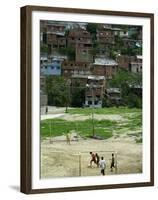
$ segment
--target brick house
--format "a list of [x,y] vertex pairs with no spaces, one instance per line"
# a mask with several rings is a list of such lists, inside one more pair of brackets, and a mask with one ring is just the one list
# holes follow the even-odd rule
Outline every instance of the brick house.
[[75,61],[78,62],[93,62],[93,58],[92,51],[93,47],[92,43],[92,39],[90,33],[88,31],[81,29],[77,30],[77,29],[69,32],[67,39],[67,46],[75,49]]
[[102,100],[104,96],[105,88],[105,77],[103,76],[91,75],[87,77],[86,91],[85,96],[85,106],[91,107],[100,108],[102,107]]
[[105,76],[106,79],[108,79],[112,78],[113,75],[116,74],[116,73],[118,69],[118,63],[114,60],[107,58],[96,58],[94,64],[93,62],[93,66],[91,70],[93,75],[96,75]]
[[103,25],[99,25],[97,31],[96,35],[97,49],[97,56],[99,55],[103,55],[107,57],[111,56],[109,54],[109,48],[115,44],[115,38],[114,33],[111,28],[111,25],[105,24],[101,24]]
[[121,55],[117,57],[117,59],[118,67],[126,70],[129,70],[130,64],[130,63],[135,61],[135,56]]
[[97,30],[97,35],[96,33],[97,41],[98,43],[103,45],[110,44],[114,44],[115,40],[114,41],[114,36],[113,31],[106,29],[108,30]]
[[134,72],[141,72],[142,70],[142,56],[132,56],[122,55],[117,57],[118,67],[124,69]]
[[85,62],[81,62],[69,61],[67,60],[63,62],[62,65],[62,76],[64,76],[67,80],[67,78],[71,78],[73,74],[74,75],[87,75],[91,74],[90,69],[90,65],[91,67],[90,63]]
[[142,56],[139,55],[138,57],[137,55],[135,61],[130,62],[129,70],[132,72],[137,73],[142,73]]
[[105,91],[105,96],[107,100],[108,100],[110,104],[116,105],[120,105],[122,100],[121,97],[121,92],[119,88],[107,88]]
[[85,75],[73,74],[71,78],[71,85],[72,89],[77,89],[76,84],[79,83],[80,83],[78,87],[85,89],[85,102],[83,102],[84,106],[87,107],[101,108],[102,106],[102,100],[104,96],[105,88],[105,77],[103,76]]
[[66,25],[61,24],[53,23],[50,21],[41,21],[40,32],[41,41],[41,45],[45,44],[47,45],[49,54],[51,54],[56,49],[64,47],[65,49],[66,45],[66,39],[65,35],[66,29]]
[[73,47],[75,48],[77,43],[87,44],[91,44],[92,43],[92,39],[90,33],[88,31],[80,29],[79,30],[77,29],[73,30],[71,30],[68,35],[67,40],[67,46],[69,47]]
[[93,62],[93,58],[92,51],[93,47],[92,49],[92,44],[80,43],[76,43],[76,59],[75,57],[76,62],[86,62],[90,63]]

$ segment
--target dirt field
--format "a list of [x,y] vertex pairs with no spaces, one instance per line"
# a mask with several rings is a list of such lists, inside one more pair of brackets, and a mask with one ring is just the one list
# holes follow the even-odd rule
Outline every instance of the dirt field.
[[[65,136],[59,136],[55,138],[47,138],[41,142],[41,178],[61,177],[82,176],[95,176],[100,175],[100,170],[94,163],[92,168],[89,167],[90,156],[89,151],[97,152],[100,156],[104,156],[107,163],[106,174],[113,174],[117,173],[117,174],[140,173],[142,170],[142,144],[136,143],[134,137],[130,137],[126,134],[119,137],[113,137],[109,139],[104,140],[88,139],[83,139],[81,138],[77,141],[72,141],[71,145],[67,144],[66,145]],[[117,152],[117,171],[113,170],[113,172],[110,171],[110,161],[112,152]],[[81,166],[79,161],[81,158]]]
[[[136,143],[135,132],[130,131],[126,129],[120,134],[118,130],[113,131],[113,137],[105,140],[92,139],[86,138],[81,138],[75,131],[71,133],[72,140],[70,145],[66,143],[66,137],[63,135],[52,138],[48,137],[41,140],[41,178],[63,177],[82,176],[96,176],[101,175],[100,170],[94,163],[92,168],[89,167],[90,157],[89,151],[96,153],[105,158],[107,165],[106,170],[106,174],[116,174],[142,173],[142,143]],[[63,108],[59,108],[49,107],[49,114],[44,116],[44,108],[43,111],[43,115],[41,115],[41,120],[54,118],[58,118],[70,121],[85,120],[89,118],[89,116],[78,114],[65,114]],[[113,114],[108,114],[104,115],[100,114],[94,114],[94,118],[99,120],[104,119],[108,119],[113,121],[117,120],[121,123],[127,122],[126,121],[125,115]],[[111,155],[113,152],[116,158],[117,164],[117,170],[114,169],[112,173],[110,169]],[[127,113],[129,117],[133,113],[128,113]],[[78,137],[76,141],[76,136]]]

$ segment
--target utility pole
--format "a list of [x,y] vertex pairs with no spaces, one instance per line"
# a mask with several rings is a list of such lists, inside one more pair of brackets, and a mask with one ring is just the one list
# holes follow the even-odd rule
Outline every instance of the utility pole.
[[95,135],[95,131],[94,122],[94,100],[95,102],[94,95],[94,86],[92,82],[91,82],[90,86],[88,83],[86,86],[88,88],[90,88],[92,96],[92,108],[91,106],[92,110],[92,137],[96,136]]
[[66,91],[67,89],[66,93],[67,91],[66,97],[67,95],[66,103],[66,107],[65,111],[67,114],[68,110],[68,107],[70,103],[70,87],[71,81],[69,78],[66,83]]
[[93,138],[95,134],[94,127],[94,87],[93,84],[91,88],[92,92],[92,132]]

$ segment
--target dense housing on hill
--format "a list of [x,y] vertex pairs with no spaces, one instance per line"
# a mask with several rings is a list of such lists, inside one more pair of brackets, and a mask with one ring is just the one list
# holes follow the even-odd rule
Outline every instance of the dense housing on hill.
[[[46,77],[51,76],[52,79],[60,75],[65,81],[69,81],[69,87],[73,88],[74,87],[80,87],[84,88],[84,98],[83,105],[87,106],[102,107],[103,98],[110,98],[114,103],[117,99],[119,103],[121,98],[119,89],[115,88],[113,89],[108,87],[107,81],[113,78],[120,68],[135,73],[142,73],[142,28],[138,26],[112,25],[108,24],[75,23],[46,21],[42,20],[40,23],[40,40],[41,52],[40,62],[41,84],[41,94],[45,95],[45,91]],[[78,83],[78,85],[74,84]]]

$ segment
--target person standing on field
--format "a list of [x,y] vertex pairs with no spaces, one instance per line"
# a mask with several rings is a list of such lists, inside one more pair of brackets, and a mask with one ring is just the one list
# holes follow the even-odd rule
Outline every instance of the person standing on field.
[[99,163],[100,159],[99,155],[97,153],[95,154],[97,167],[99,167]]
[[46,106],[45,114],[47,115],[48,113],[48,107]]
[[111,166],[110,165],[111,171],[112,173],[113,169],[114,167],[115,169],[115,163],[114,154],[112,153]]
[[71,136],[67,131],[66,136],[67,145],[68,143],[70,145],[71,140]]
[[91,158],[90,163],[90,167],[92,167],[92,163],[93,161],[96,165],[97,164],[96,159],[96,157],[94,153],[92,152],[90,152]]
[[101,173],[104,177],[105,174],[106,162],[106,160],[105,162],[104,157],[101,157],[101,160],[99,161],[99,165],[101,169]]

